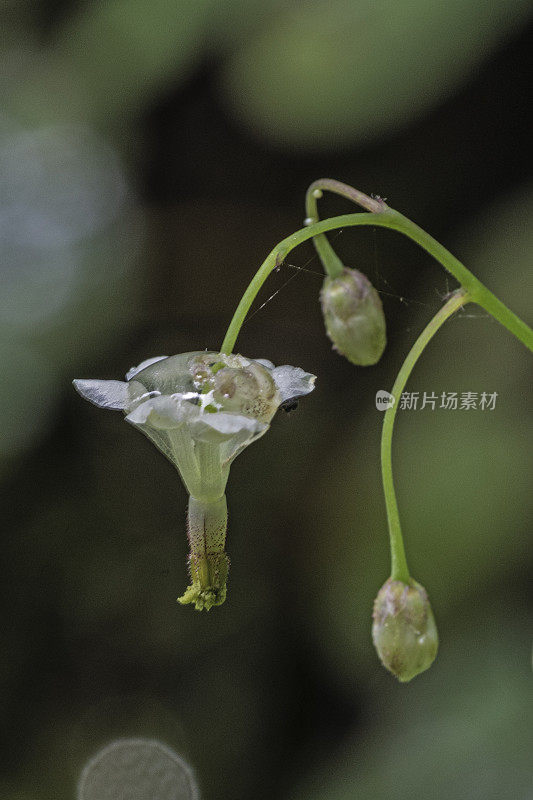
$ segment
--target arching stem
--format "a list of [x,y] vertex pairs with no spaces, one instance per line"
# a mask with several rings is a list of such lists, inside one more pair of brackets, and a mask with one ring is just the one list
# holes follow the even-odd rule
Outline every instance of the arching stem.
[[503,303],[494,295],[454,256],[436,240],[408,219],[399,213],[383,205],[384,211],[344,215],[311,224],[286,238],[275,247],[267,257],[253,278],[240,301],[232,319],[221,347],[221,352],[228,354],[232,352],[241,327],[251,305],[261,287],[270,274],[286,257],[295,247],[319,234],[348,227],[367,225],[385,227],[402,233],[413,240],[429,253],[447,270],[451,273],[468,293],[471,301],[480,305],[511,332],[527,347],[533,352],[533,331]]
[[401,396],[411,372],[426,346],[446,320],[460,308],[471,300],[467,292],[461,289],[452,295],[446,303],[437,313],[419,336],[406,358],[393,385],[392,392],[396,402],[386,410],[383,424],[381,446],[381,464],[390,540],[391,558],[391,579],[407,583],[411,581],[406,559],[393,480],[392,465],[392,440],[395,418]]
[[[320,179],[313,182],[308,188],[305,199],[306,215],[305,224],[309,225],[319,221],[317,202],[323,195],[323,189],[344,197],[359,205],[372,213],[380,213],[386,209],[384,202],[378,199],[369,197],[355,188],[332,179]],[[332,278],[338,277],[343,273],[344,265],[335,252],[324,233],[313,237],[313,243],[325,271]]]

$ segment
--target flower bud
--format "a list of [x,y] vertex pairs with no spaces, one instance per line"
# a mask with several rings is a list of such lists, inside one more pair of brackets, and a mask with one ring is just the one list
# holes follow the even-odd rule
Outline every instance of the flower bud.
[[332,341],[334,349],[344,356],[353,364],[361,366],[373,365],[380,359],[386,344],[386,325],[381,301],[377,292],[365,275],[357,270],[345,267],[341,275],[334,278],[326,276],[320,296],[327,334]]
[[430,667],[436,656],[438,645],[438,635],[432,610],[425,589],[414,580],[409,584],[399,581],[389,579],[379,591],[374,604],[372,634],[374,645],[384,666],[402,682],[407,682]]

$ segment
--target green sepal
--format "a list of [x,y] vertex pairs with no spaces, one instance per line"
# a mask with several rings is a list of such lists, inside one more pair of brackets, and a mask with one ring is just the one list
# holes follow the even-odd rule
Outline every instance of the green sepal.
[[221,605],[226,600],[227,586],[227,580],[230,562],[228,556],[224,552],[216,554],[189,555],[189,570],[192,583],[187,588],[182,596],[177,599],[180,604],[194,604],[196,610],[204,610],[209,611],[212,607]]

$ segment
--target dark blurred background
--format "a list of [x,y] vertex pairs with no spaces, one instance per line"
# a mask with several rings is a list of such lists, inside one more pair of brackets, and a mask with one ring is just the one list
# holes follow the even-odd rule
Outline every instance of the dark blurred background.
[[[529,120],[533,4],[524,0],[416,0],[406,3],[359,0],[227,0],[4,0],[2,7],[0,142],[0,350],[2,354],[0,457],[3,533],[0,797],[10,800],[64,800],[75,797],[78,775],[97,749],[120,736],[156,738],[182,755],[194,768],[204,800],[401,800],[414,797],[460,800],[516,800],[533,797],[531,766],[531,629],[527,611],[531,555],[531,356],[508,332],[474,306],[450,321],[427,349],[408,386],[409,391],[498,393],[495,410],[399,412],[394,447],[398,495],[412,572],[431,594],[442,644],[435,666],[404,687],[379,665],[370,640],[371,601],[388,574],[387,532],[379,471],[380,414],[373,403],[376,390],[391,387],[405,353],[455,282],[412,243],[384,230],[347,230],[330,237],[346,264],[364,270],[383,296],[390,342],[379,366],[356,370],[329,349],[317,303],[322,271],[310,245],[297,249],[263,289],[255,308],[276,295],[243,326],[237,351],[317,373],[317,388],[293,414],[278,413],[267,436],[237,459],[228,483],[230,580],[226,605],[201,615],[174,602],[186,585],[185,491],[170,464],[117,414],[100,411],[81,401],[70,386],[73,377],[121,378],[129,367],[150,356],[219,347],[231,315],[251,276],[274,244],[303,224],[305,189],[317,177],[333,177],[380,195],[451,249],[511,308],[531,323],[531,131]],[[325,196],[321,216],[349,212],[349,203]]]

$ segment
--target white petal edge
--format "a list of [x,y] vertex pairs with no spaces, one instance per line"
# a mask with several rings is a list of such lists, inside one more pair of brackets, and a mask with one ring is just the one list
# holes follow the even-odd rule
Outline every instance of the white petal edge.
[[149,366],[161,360],[168,358],[168,356],[157,356],[145,360],[135,367],[132,367],[126,374],[126,379],[128,382],[132,378],[138,373]]
[[98,407],[116,410],[123,410],[130,404],[130,390],[127,382],[112,380],[101,380],[77,379],[73,381],[73,385],[80,395]]
[[223,442],[220,448],[222,463],[229,466],[235,458],[248,446],[263,436],[270,427],[268,424],[262,424],[261,428],[251,435],[243,429],[240,434],[232,436],[229,440]]
[[216,413],[205,413],[191,421],[190,427],[193,437],[200,441],[217,441],[221,442],[235,436],[241,438],[243,432],[248,439],[266,430],[269,426],[255,419],[236,414],[218,412]]
[[266,359],[251,359],[254,361],[260,364],[265,367],[271,371],[275,368],[275,365],[270,361]]
[[152,427],[162,430],[176,428],[192,417],[199,415],[199,408],[187,402],[183,402],[179,396],[162,395],[147,400],[141,403],[126,416],[126,421],[136,425],[148,424]]
[[302,368],[286,365],[273,368],[272,375],[276,384],[281,397],[281,401],[284,402],[309,394],[314,388],[316,376],[306,372]]

